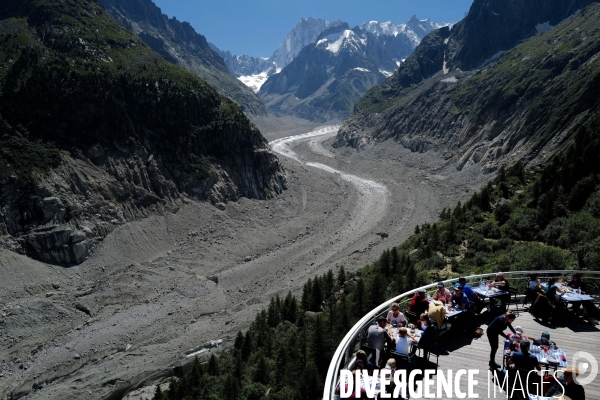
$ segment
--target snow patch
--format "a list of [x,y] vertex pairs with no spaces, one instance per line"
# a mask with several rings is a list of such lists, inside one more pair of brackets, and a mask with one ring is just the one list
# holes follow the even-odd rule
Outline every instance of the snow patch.
[[387,78],[391,76],[392,74],[393,76],[393,72],[385,71],[386,70],[379,69],[379,72],[385,76]]
[[337,55],[341,48],[346,48],[350,47],[350,49],[360,50],[360,48],[366,45],[366,39],[361,38],[354,33],[353,31],[349,30],[345,30],[345,31],[329,35],[322,39],[317,42],[317,46],[324,47],[326,43],[326,50],[327,50]]
[[458,82],[458,79],[454,76],[452,76],[441,80],[441,82],[448,83],[454,83]]
[[363,72],[371,72],[368,69],[359,67],[354,68],[352,69],[355,70]]
[[238,77],[239,80],[251,89],[256,93],[260,90],[261,86],[265,83],[268,78],[268,71],[264,71],[259,74],[257,74],[246,76],[242,76]]
[[505,51],[500,51],[498,52],[489,58],[484,61],[477,69],[480,69],[499,58],[504,52]]

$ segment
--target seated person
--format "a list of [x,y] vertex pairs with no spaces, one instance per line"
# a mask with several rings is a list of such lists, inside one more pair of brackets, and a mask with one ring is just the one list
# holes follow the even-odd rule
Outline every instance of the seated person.
[[379,360],[383,359],[385,352],[385,344],[387,343],[389,349],[395,345],[395,341],[389,334],[386,328],[387,324],[387,320],[385,316],[380,316],[377,320],[377,324],[369,327],[367,331],[367,345],[378,350],[379,352],[378,359],[375,360],[375,364],[379,364]]
[[393,303],[391,307],[391,311],[388,312],[387,319],[388,323],[389,323],[395,326],[406,326],[406,321],[405,317],[403,313],[399,311],[399,304],[397,303]]
[[514,343],[520,343],[526,341],[528,341],[528,337],[524,335],[523,334],[523,330],[521,326],[519,326],[515,327],[515,333],[508,333],[507,335],[508,339],[512,341]]
[[412,298],[409,306],[409,310],[417,315],[419,315],[424,312],[428,310],[429,302],[426,297],[426,293],[424,289],[419,289],[416,294]]
[[355,354],[356,362],[352,371],[354,374],[354,371],[359,370],[364,370],[364,369],[368,370],[368,374],[372,374],[374,368],[372,363],[367,359],[367,354],[362,350],[360,350]]
[[538,346],[547,346],[554,345],[555,348],[559,348],[558,347],[555,342],[551,341],[549,332],[545,331],[544,331],[539,339],[534,339],[532,343]]
[[397,353],[409,355],[413,355],[416,349],[411,350],[412,344],[417,344],[417,340],[409,333],[405,327],[401,327],[398,331],[399,337],[396,342],[396,346],[395,350]]
[[533,302],[537,298],[537,294],[540,293],[544,294],[545,292],[541,285],[539,278],[537,273],[532,273],[529,278],[528,285],[526,291],[526,300],[529,300]]
[[429,318],[428,314],[424,313],[423,312],[420,316],[420,319],[417,321],[416,326],[419,329],[423,331],[424,331],[429,323]]
[[393,380],[396,370],[396,360],[393,358],[389,358],[385,365],[384,369],[388,369],[391,370],[390,376],[391,376]]
[[574,273],[571,280],[567,283],[567,287],[568,286],[575,289],[580,289],[585,292],[585,284],[583,281],[582,274],[580,273]]
[[557,292],[564,292],[565,290],[563,286],[557,285],[556,280],[555,278],[550,278],[548,281],[548,288],[546,292],[547,297],[550,302],[551,303],[555,305],[557,304],[557,300],[556,298]]
[[529,370],[536,370],[540,371],[541,367],[537,359],[537,357],[529,353],[531,343],[527,340],[520,343],[520,350],[513,353],[507,361],[507,365],[514,365],[514,367],[518,369]]
[[[495,287],[503,291],[509,292],[510,286],[509,282],[504,278],[503,272],[497,272],[495,280],[489,283],[493,287]],[[505,294],[499,297],[502,307],[501,312],[505,312],[507,309],[507,304],[510,300],[510,293]],[[491,299],[492,304],[494,303],[494,299]]]
[[579,375],[578,370],[571,366],[570,366],[565,369],[563,376],[559,378],[559,382],[555,383],[545,395],[545,396],[550,397],[557,395],[562,395],[568,397],[572,400],[585,400],[585,392],[583,386],[576,383],[573,378],[573,374],[575,374],[575,377]]
[[456,284],[455,287],[454,293],[452,297],[452,301],[456,307],[463,309],[469,310],[470,308],[470,304],[467,296],[463,292],[463,288],[460,284]]
[[435,301],[430,302],[429,306],[428,315],[431,320],[434,321],[441,334],[445,331],[449,330],[451,328],[451,324],[446,321],[446,315],[447,311],[446,308],[442,302],[437,300],[433,300]]
[[463,293],[467,295],[469,301],[474,303],[474,312],[479,313],[485,306],[485,301],[478,296],[473,290],[466,282],[466,277],[460,277],[458,282],[463,288]]
[[445,303],[449,303],[451,300],[451,295],[450,291],[445,289],[443,282],[438,282],[437,287],[438,285],[438,289],[435,293],[433,297],[434,300],[438,300],[445,304]]

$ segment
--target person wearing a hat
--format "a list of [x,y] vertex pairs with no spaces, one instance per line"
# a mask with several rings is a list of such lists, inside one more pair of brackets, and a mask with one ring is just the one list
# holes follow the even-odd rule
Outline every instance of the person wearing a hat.
[[514,343],[520,343],[528,340],[528,336],[523,335],[523,330],[521,326],[516,326],[515,329],[516,333],[514,334],[511,333],[507,334],[508,338]]
[[387,319],[384,315],[377,318],[377,324],[369,327],[367,331],[367,345],[378,350],[379,352],[376,358],[376,365],[379,366],[379,360],[384,359],[385,349],[385,344],[388,343],[388,348],[392,348],[395,344],[395,340],[390,336],[386,328],[387,324]]
[[582,385],[579,385],[576,381],[579,371],[574,366],[569,366],[564,370],[564,374],[549,390],[545,395],[547,397],[551,397],[556,395],[560,396],[561,395],[572,400],[585,400],[585,391]]
[[411,300],[409,307],[409,311],[414,312],[418,317],[422,313],[427,311],[429,307],[429,302],[426,297],[426,293],[424,289],[419,289],[415,294]]
[[435,293],[433,297],[434,300],[438,300],[445,304],[450,302],[452,297],[452,295],[449,290],[446,290],[444,285],[443,282],[438,282],[437,287],[438,285],[438,289]]
[[534,340],[534,344],[540,346],[547,346],[554,345],[555,348],[559,348],[558,347],[555,342],[551,341],[550,338],[550,333],[546,331],[544,331],[541,335],[540,339],[536,339]]
[[452,301],[455,305],[457,307],[463,309],[469,310],[470,308],[470,304],[467,295],[463,292],[463,288],[460,284],[456,283],[454,293],[452,297]]

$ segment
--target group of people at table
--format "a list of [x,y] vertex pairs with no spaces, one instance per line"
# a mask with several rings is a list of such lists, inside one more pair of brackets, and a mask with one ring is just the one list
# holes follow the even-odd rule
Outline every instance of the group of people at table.
[[[438,288],[432,297],[428,297],[425,290],[419,289],[411,299],[409,307],[410,313],[419,317],[415,324],[409,324],[398,303],[393,303],[387,315],[378,317],[376,324],[370,326],[367,331],[367,346],[377,351],[373,360],[377,367],[396,369],[396,358],[389,358],[390,355],[404,355],[410,362],[418,348],[423,349],[425,359],[430,346],[438,334],[451,329],[451,324],[448,317],[459,318],[457,325],[466,331],[470,329],[474,313],[479,313],[486,305],[482,295],[468,285],[465,277],[460,277],[453,290],[448,290],[442,281],[437,284]],[[504,355],[505,367],[512,366],[520,370],[541,370],[540,362],[536,356],[530,352],[531,342],[524,336],[522,327],[511,327],[517,315],[506,311],[506,304],[510,300],[509,285],[502,273],[498,273],[495,280],[487,283],[487,290],[500,294],[494,297],[500,300],[503,313],[495,318],[487,327],[487,335],[491,348],[489,365],[491,369],[499,369],[504,367],[495,361],[500,335],[507,340]],[[568,366],[560,382],[548,382],[549,389],[544,391],[547,396],[561,393],[564,386],[564,395],[574,400],[585,399],[583,387],[576,384],[572,377],[578,371]],[[359,350],[356,355],[356,369],[373,369],[373,363],[368,360],[366,352]],[[534,345],[546,349],[556,347],[555,343],[550,341],[548,332],[544,332],[539,339],[534,340]],[[536,275],[532,275],[528,284],[528,297],[534,291],[539,294],[543,289]],[[545,296],[554,296],[557,291],[565,290],[550,280]],[[579,289],[584,286],[580,275],[576,275],[566,286]],[[507,328],[513,333],[503,333]],[[493,299],[490,306],[497,305]],[[566,358],[562,364],[566,367]]]
[[[543,377],[544,384],[541,390],[544,396],[551,397],[555,395],[564,395],[564,399],[579,400],[585,400],[585,392],[583,386],[579,384],[572,378],[580,373],[576,368],[567,364],[566,354],[551,340],[549,332],[543,332],[539,338],[532,341],[526,336],[520,326],[513,328],[512,324],[517,316],[511,312],[506,312],[493,320],[488,326],[486,332],[491,348],[489,366],[493,369],[503,368],[495,360],[496,354],[499,347],[498,341],[501,336],[505,339],[503,360],[507,368],[512,367],[522,375],[523,381],[527,380],[528,371],[542,371],[542,364],[546,367],[552,367],[564,370],[563,376],[557,380],[554,375],[547,375]],[[503,333],[508,328],[513,333]],[[535,347],[535,355],[533,349]]]
[[584,294],[586,291],[586,285],[580,273],[576,273],[572,275],[572,279],[565,284],[561,281],[551,277],[547,282],[543,284],[536,273],[532,273],[528,283],[526,296],[532,303],[532,307],[530,311],[535,315],[540,315],[543,321],[553,320],[557,313],[562,313],[566,308],[566,304],[570,303],[575,314],[585,314],[590,323],[597,325],[600,312],[594,304],[591,296]]

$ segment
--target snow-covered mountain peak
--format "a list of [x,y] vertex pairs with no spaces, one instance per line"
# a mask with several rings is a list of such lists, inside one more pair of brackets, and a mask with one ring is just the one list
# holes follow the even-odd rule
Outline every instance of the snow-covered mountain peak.
[[328,29],[343,24],[339,19],[331,21],[310,17],[306,18],[302,17],[295,26],[286,36],[284,40],[269,59],[272,62],[280,69],[288,65],[304,47],[315,42],[319,35],[324,31]]
[[354,50],[358,51],[364,48],[367,42],[366,39],[359,36],[351,30],[347,29],[340,32],[330,34],[319,40],[316,44],[317,47],[325,48],[327,50],[337,55],[341,49]]

